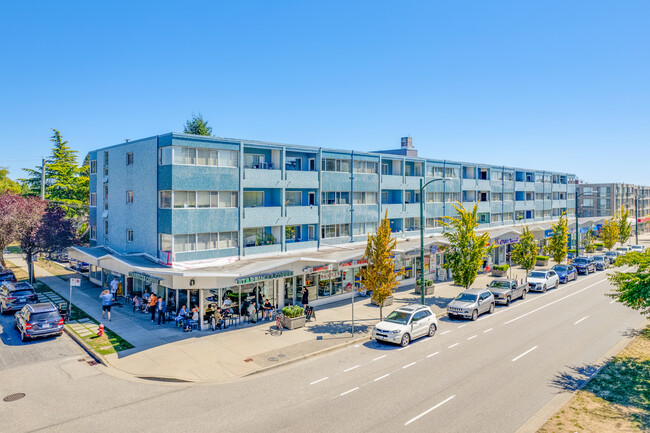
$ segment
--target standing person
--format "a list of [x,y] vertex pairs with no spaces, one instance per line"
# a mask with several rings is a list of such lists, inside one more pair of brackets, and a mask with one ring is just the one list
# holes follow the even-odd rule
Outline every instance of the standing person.
[[119,283],[116,276],[114,276],[114,277],[110,284],[110,291],[113,297],[113,299],[116,299],[117,289],[118,291],[118,285]]
[[302,296],[302,302],[303,308],[304,310],[307,306],[309,301],[309,292],[305,285],[304,287],[303,285]]
[[139,310],[140,308],[141,303],[140,299],[136,293],[133,297],[133,311],[135,314],[136,310]]
[[149,311],[151,314],[151,321],[153,324],[155,320],[156,310],[157,300],[157,296],[153,293],[149,296],[149,302],[148,307],[149,305]]
[[166,304],[162,296],[158,298],[157,305],[156,310],[157,308],[158,318],[158,325],[161,325],[161,320],[164,326],[165,322]]
[[101,299],[102,305],[102,318],[104,318],[106,312],[108,317],[108,321],[112,320],[111,319],[111,307],[113,299],[113,297],[109,290],[105,290],[100,294],[99,298]]

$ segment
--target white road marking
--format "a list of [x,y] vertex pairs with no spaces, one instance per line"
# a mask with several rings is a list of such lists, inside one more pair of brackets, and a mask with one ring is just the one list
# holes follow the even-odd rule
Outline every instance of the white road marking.
[[575,295],[596,285],[606,280],[603,279],[591,285],[577,291],[573,292],[570,294],[554,301],[549,303],[529,312],[510,320],[510,321],[505,322],[505,325],[527,316],[549,306],[568,298]]
[[402,351],[407,349],[411,346],[408,346],[404,347],[400,349],[398,349],[398,351]]
[[539,346],[535,346],[520,355],[512,359],[512,362],[514,362],[536,349]]
[[493,328],[490,328],[484,331],[483,332],[483,333],[487,333],[493,330]]
[[477,337],[477,335],[473,335],[473,336],[467,338],[467,340],[471,340]]
[[432,357],[438,354],[440,352],[436,352],[434,353],[433,353],[429,355],[427,355],[427,359],[428,358]]
[[376,382],[383,379],[384,378],[388,377],[391,374],[386,374],[382,376],[375,379],[374,378],[374,382]]
[[441,402],[429,409],[417,416],[408,421],[404,424],[406,426],[424,416],[453,399],[456,396],[454,395]]
[[404,369],[405,369],[415,364],[416,364],[416,362],[412,362],[412,363],[406,365],[401,368]]
[[458,345],[460,343],[457,343],[453,344],[449,346],[448,347],[448,348],[452,348]]
[[359,365],[355,365],[357,366],[354,366],[345,370],[344,369],[344,373],[355,369],[361,366]]
[[463,324],[463,325],[458,326],[459,329],[464,327],[468,325],[467,324]]
[[443,332],[439,335],[444,335],[450,332],[450,330],[448,330]]
[[615,300],[613,300],[609,303],[611,304],[617,301]]
[[576,325],[589,317],[590,316],[586,316],[582,318],[575,322],[574,325]]
[[380,356],[372,360],[372,361],[376,361],[380,359],[384,358],[388,355],[384,355]]
[[322,378],[318,380],[311,382],[310,385],[313,385],[326,380],[329,378],[327,377],[323,377],[325,378]]
[[342,396],[346,395],[346,394],[350,393],[359,389],[359,387],[356,387],[340,394]]

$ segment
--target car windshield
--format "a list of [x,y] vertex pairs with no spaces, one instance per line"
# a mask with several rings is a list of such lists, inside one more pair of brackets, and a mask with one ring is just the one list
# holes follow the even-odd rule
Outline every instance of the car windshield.
[[603,261],[604,259],[603,257],[599,256],[595,256],[594,259],[596,261]]
[[568,266],[562,265],[557,265],[553,267],[553,270],[562,272],[566,272],[568,270]]
[[531,272],[529,276],[531,278],[546,278],[546,274],[543,272]]
[[510,284],[508,282],[502,281],[492,281],[490,285],[491,288],[510,288]]
[[616,253],[614,252],[608,252],[604,255],[609,256],[616,256]]
[[455,300],[465,302],[476,302],[477,298],[477,294],[464,293],[460,293],[455,299]]
[[393,311],[384,319],[385,321],[394,323],[405,324],[409,321],[410,313],[408,313],[400,311]]
[[573,261],[575,263],[585,263],[588,261],[584,258],[578,258]]
[[10,296],[18,297],[22,297],[29,296],[34,294],[34,292],[30,290],[16,290],[10,292]]
[[55,311],[50,311],[52,312],[41,312],[32,314],[30,318],[30,321],[46,321],[57,320],[59,317],[59,313]]

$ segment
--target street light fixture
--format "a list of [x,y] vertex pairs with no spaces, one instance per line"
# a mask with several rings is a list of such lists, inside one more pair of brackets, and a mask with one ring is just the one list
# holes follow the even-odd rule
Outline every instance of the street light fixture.
[[[422,178],[420,178],[420,277],[421,304],[425,306],[425,290],[424,267],[424,221],[424,189],[430,184],[437,181],[442,181],[444,182],[452,178],[439,178],[433,179],[424,184]],[[417,284],[417,277],[416,282]]]

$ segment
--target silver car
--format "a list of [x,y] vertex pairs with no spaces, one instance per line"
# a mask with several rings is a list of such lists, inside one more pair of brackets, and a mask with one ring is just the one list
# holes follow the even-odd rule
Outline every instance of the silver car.
[[495,302],[505,304],[506,306],[510,305],[511,301],[518,298],[525,299],[528,287],[528,284],[518,284],[517,280],[505,279],[495,279],[488,286],[488,288],[495,298]]
[[480,314],[487,312],[493,313],[495,306],[495,300],[493,294],[487,289],[470,288],[462,292],[452,301],[447,305],[447,313],[450,318],[461,317],[476,320]]

